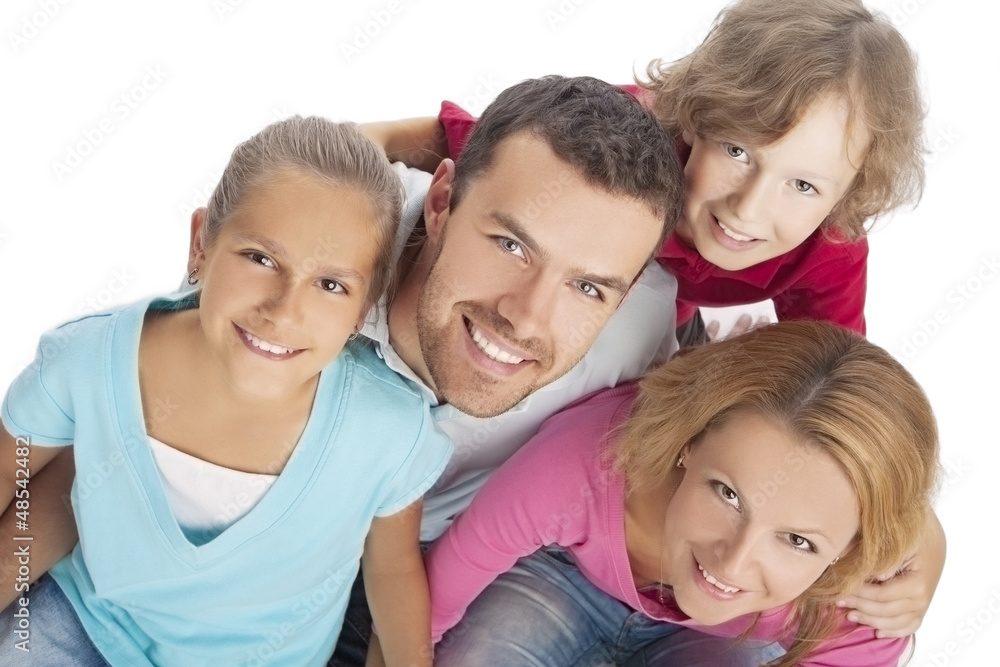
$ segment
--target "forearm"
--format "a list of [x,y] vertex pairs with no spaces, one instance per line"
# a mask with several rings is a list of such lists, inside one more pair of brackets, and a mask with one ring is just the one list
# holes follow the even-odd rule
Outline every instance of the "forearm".
[[423,117],[389,121],[368,123],[361,125],[361,131],[375,143],[384,149],[390,160],[402,162],[410,167],[433,173],[441,161],[449,153],[445,134],[436,117]]
[[77,540],[76,525],[69,499],[69,494],[75,473],[72,448],[66,447],[42,469],[32,474],[27,485],[29,508],[26,521],[18,514],[19,510],[13,502],[0,517],[0,539],[4,545],[0,559],[0,609],[5,608],[12,601],[22,595],[27,585],[47,571],[73,548]]
[[385,664],[391,667],[399,665],[432,665],[432,645],[430,639],[430,604],[426,578],[421,564],[418,571],[374,574],[365,571],[365,584],[375,628],[378,634],[377,642],[381,650],[371,651],[368,665]]

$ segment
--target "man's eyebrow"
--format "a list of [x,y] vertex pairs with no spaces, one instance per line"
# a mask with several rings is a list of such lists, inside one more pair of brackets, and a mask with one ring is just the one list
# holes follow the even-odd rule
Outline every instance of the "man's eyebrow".
[[503,212],[497,211],[491,211],[487,217],[504,228],[533,254],[537,255],[540,259],[545,260],[550,259],[550,254],[539,246],[539,245],[521,224],[511,216]]
[[[533,254],[537,256],[544,261],[550,258],[551,254],[540,246],[518,221],[504,212],[492,211],[487,215],[491,220],[505,229]],[[623,295],[627,292],[633,281],[628,281],[620,277],[594,274],[582,267],[573,267],[569,271],[580,280],[604,287]]]

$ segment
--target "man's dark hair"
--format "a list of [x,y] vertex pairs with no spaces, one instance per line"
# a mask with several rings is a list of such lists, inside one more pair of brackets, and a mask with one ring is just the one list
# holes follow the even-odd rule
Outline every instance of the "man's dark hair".
[[550,76],[524,81],[505,90],[485,109],[457,162],[451,205],[457,207],[470,183],[489,169],[499,144],[515,133],[529,131],[544,141],[558,157],[574,167],[587,182],[613,195],[628,197],[640,201],[664,221],[663,239],[674,227],[683,203],[683,176],[674,140],[634,98],[619,88],[591,77]]

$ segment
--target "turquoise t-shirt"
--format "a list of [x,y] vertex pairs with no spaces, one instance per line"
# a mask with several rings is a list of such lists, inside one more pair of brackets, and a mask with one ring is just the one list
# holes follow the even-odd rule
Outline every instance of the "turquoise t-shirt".
[[274,485],[248,514],[205,544],[191,543],[174,519],[148,443],[139,392],[137,360],[140,330],[147,309],[173,309],[197,306],[188,296],[144,302],[67,323],[42,337],[36,359],[13,383],[2,405],[2,420],[11,434],[29,437],[33,445],[74,446],[77,473],[71,496],[81,543],[50,571],[75,608],[90,638],[111,664],[118,665],[324,665],[335,644],[372,517],[393,514],[419,499],[445,469],[452,451],[450,440],[436,430],[424,399],[381,361],[365,342],[353,343],[321,373],[312,414],[297,446]]

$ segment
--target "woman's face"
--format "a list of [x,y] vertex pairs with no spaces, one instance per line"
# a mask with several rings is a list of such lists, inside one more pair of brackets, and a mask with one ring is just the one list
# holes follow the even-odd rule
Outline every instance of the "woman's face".
[[846,551],[859,527],[859,508],[852,485],[840,466],[827,454],[792,435],[786,428],[750,411],[736,411],[719,427],[711,430],[687,451],[683,461],[684,475],[667,509],[664,537],[665,583],[672,585],[678,606],[689,616],[704,625],[715,625],[742,615],[774,608],[792,601],[806,590],[836,558]]

